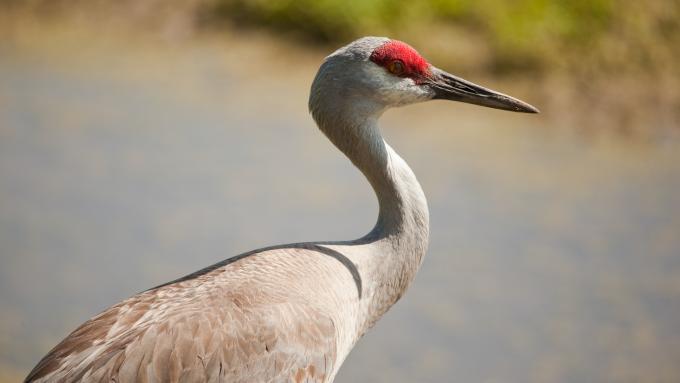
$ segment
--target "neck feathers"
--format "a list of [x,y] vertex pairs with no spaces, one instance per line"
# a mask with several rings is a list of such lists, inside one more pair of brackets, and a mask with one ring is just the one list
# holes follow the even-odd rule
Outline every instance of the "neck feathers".
[[356,102],[340,100],[337,96],[326,99],[319,94],[310,101],[310,110],[320,129],[339,150],[343,152],[364,175],[375,191],[379,204],[379,216],[375,228],[366,236],[390,236],[401,234],[406,230],[423,229],[427,232],[429,227],[429,216],[426,199],[421,187],[410,167],[382,138],[377,123],[385,108],[370,102]]
[[[313,99],[309,106],[320,129],[352,162],[365,176],[375,191],[379,204],[379,214],[377,222],[372,231],[360,239],[350,242],[351,246],[363,250],[353,252],[351,258],[360,271],[365,282],[365,301],[360,302],[363,314],[357,329],[359,336],[369,328],[400,298],[412,281],[421,263],[427,247],[429,232],[429,215],[425,196],[413,172],[404,160],[383,140],[376,122],[384,109],[368,103],[354,105],[345,101],[335,100],[323,104]],[[325,109],[323,105],[332,105],[332,110]]]

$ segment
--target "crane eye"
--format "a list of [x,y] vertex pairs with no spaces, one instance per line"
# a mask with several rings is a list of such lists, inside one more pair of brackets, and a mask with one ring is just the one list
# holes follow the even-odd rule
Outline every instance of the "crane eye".
[[405,71],[405,66],[402,60],[397,59],[392,61],[388,64],[387,68],[389,72],[395,75],[402,75]]

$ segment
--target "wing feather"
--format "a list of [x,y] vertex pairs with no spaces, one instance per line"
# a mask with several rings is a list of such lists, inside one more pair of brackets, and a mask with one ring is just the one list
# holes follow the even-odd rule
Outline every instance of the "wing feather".
[[336,330],[332,318],[302,300],[292,300],[280,292],[266,292],[248,283],[214,284],[215,275],[220,275],[226,271],[218,268],[205,275],[163,286],[137,295],[110,308],[83,324],[46,355],[26,378],[26,382],[219,382],[251,382],[255,381],[282,382],[326,382],[331,378],[336,354]]

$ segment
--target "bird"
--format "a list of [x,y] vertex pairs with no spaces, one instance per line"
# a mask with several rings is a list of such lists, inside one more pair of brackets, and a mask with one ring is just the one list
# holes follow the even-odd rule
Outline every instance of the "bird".
[[332,382],[354,345],[406,291],[421,265],[428,246],[429,230],[429,211],[424,192],[410,167],[383,139],[378,124],[379,117],[389,108],[433,100],[452,100],[516,112],[539,113],[536,108],[520,100],[466,81],[432,65],[407,43],[385,37],[362,37],[335,51],[323,60],[311,86],[308,108],[319,129],[363,174],[374,191],[379,205],[377,221],[368,234],[356,240],[295,243],[264,248],[238,255],[178,279],[139,293],[112,306],[82,324],[44,356],[27,376],[24,382]]

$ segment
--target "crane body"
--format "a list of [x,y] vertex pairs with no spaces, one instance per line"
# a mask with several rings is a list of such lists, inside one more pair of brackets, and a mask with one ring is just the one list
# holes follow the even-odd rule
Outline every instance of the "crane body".
[[448,99],[515,111],[537,113],[536,109],[525,103],[460,79],[432,66],[407,44],[386,38],[367,37],[355,41],[328,56],[317,73],[310,94],[309,108],[319,128],[352,162],[367,178],[379,201],[379,215],[374,228],[362,238],[349,241],[300,243],[270,247],[241,254],[179,279],[140,293],[112,306],[79,327],[48,353],[28,375],[27,382],[332,382],[343,362],[357,341],[406,291],[422,262],[428,245],[429,215],[425,195],[413,172],[406,163],[382,138],[377,124],[380,116],[387,108],[435,99]]

